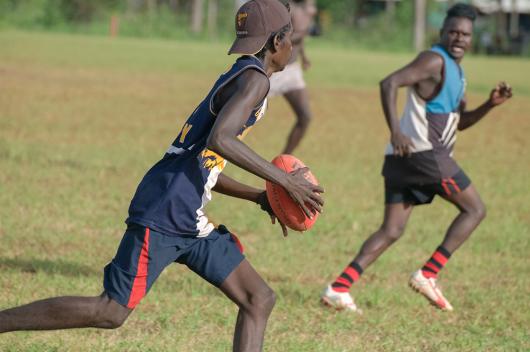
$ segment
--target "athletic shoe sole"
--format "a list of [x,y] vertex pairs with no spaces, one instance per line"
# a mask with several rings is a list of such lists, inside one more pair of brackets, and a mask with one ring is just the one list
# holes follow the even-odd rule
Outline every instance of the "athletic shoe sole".
[[[446,308],[444,303],[440,304],[440,303],[434,301],[418,287],[416,286],[414,281],[410,280],[408,284],[411,289],[417,293],[418,293],[425,297],[429,303],[430,304],[441,311],[448,312],[452,310]],[[438,299],[441,300],[441,299],[442,298]]]
[[338,306],[333,303],[330,299],[324,296],[325,297],[321,297],[320,302],[323,305],[328,308],[333,309],[340,312],[345,311],[356,313],[360,315],[364,314],[363,313],[362,310],[358,308],[355,310],[348,309],[344,306]]

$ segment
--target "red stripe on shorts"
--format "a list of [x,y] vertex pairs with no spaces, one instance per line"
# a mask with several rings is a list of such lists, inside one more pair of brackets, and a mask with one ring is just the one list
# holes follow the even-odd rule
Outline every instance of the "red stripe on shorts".
[[461,190],[456,183],[453,178],[450,178],[449,181],[453,186],[455,190],[457,193],[461,192]]
[[244,251],[244,248],[241,242],[237,236],[235,234],[231,233],[230,234],[231,236],[239,250],[243,255]]
[[442,184],[442,186],[444,189],[447,195],[451,195],[451,192],[449,188],[446,183],[446,180],[444,179],[441,184]]
[[141,299],[145,296],[147,287],[148,267],[148,258],[149,242],[150,232],[149,228],[146,228],[144,239],[141,251],[138,259],[138,263],[137,272],[133,284],[130,297],[126,307],[132,309],[139,303]]

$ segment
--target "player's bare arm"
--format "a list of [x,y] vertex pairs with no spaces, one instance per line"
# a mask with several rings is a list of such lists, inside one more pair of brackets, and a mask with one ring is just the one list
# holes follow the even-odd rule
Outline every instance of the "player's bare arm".
[[302,66],[303,70],[308,70],[310,67],[311,69],[311,62],[307,56],[305,52],[305,46],[303,42],[300,50],[300,54],[302,62]]
[[[272,223],[275,224],[277,220],[267,198],[265,190],[256,188],[251,186],[240,183],[232,178],[221,173],[219,176],[216,184],[212,190],[218,193],[241,199],[244,199],[255,203],[259,205],[261,209],[269,214]],[[282,232],[285,237],[288,235],[288,231],[285,225],[278,221],[282,229]]]
[[221,173],[218,177],[217,183],[212,190],[218,193],[226,195],[232,197],[247,200],[252,202],[257,203],[260,195],[264,190],[253,187],[239,182],[223,173]]
[[380,95],[386,121],[390,130],[391,136],[391,142],[394,148],[394,155],[404,156],[409,154],[412,143],[409,137],[402,133],[399,126],[399,121],[397,113],[397,92],[400,87],[413,86],[416,91],[421,97],[426,98],[433,95],[442,79],[443,59],[438,55],[434,53],[425,51],[421,53],[410,63],[404,67],[392,73],[380,82]]
[[294,27],[294,21],[293,24],[293,33],[291,37],[291,41],[293,45],[293,46],[298,45],[302,45],[304,39],[307,34],[307,30],[302,30],[299,28]]
[[492,109],[497,106],[502,104],[512,97],[513,94],[511,86],[505,82],[500,82],[491,92],[489,98],[485,102],[475,109],[470,111],[466,111],[466,105],[465,103],[461,105],[461,113],[460,120],[458,126],[458,130],[463,130],[468,128],[472,126],[479,121]]
[[291,36],[291,41],[294,46],[301,45],[304,39],[308,32],[310,24],[310,19],[303,13],[303,9],[298,7],[300,5],[294,5],[292,9],[292,22],[293,32]]
[[316,12],[315,4],[302,1],[299,3],[293,3],[291,9],[291,16],[293,31],[291,38],[291,41],[293,45],[293,56],[290,62],[296,62],[300,56],[303,70],[307,70],[311,64],[304,51],[304,44],[305,38],[308,34],[311,26],[313,17]]
[[289,174],[283,172],[262,158],[252,150],[237,137],[239,132],[246,121],[246,117],[250,115],[255,106],[265,98],[270,84],[265,76],[253,70],[247,70],[233,82],[238,87],[222,107],[207,142],[207,147],[238,166],[259,177],[278,184],[285,188],[291,196],[301,207],[309,217],[316,211],[320,212],[324,201],[319,194],[323,192],[322,187],[311,184],[303,176],[303,171]]

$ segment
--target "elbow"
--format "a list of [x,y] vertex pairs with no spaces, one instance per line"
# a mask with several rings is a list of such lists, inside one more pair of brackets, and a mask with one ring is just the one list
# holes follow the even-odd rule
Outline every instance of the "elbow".
[[217,131],[213,131],[209,136],[206,142],[206,148],[212,151],[221,156],[226,157],[227,154],[231,154],[230,150],[231,151],[234,147],[233,142],[237,138],[222,132]]
[[220,135],[219,133],[212,132],[209,136],[206,142],[206,148],[210,150],[219,154],[219,150],[223,150],[223,140]]
[[380,91],[383,93],[385,93],[391,91],[396,85],[393,79],[392,80],[392,76],[390,76],[384,79],[379,82]]

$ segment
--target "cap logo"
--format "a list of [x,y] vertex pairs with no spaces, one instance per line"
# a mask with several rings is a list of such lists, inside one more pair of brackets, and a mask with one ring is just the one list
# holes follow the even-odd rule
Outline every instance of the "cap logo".
[[239,28],[243,27],[246,23],[246,18],[247,20],[248,14],[245,12],[241,12],[237,14],[237,24],[238,28]]

